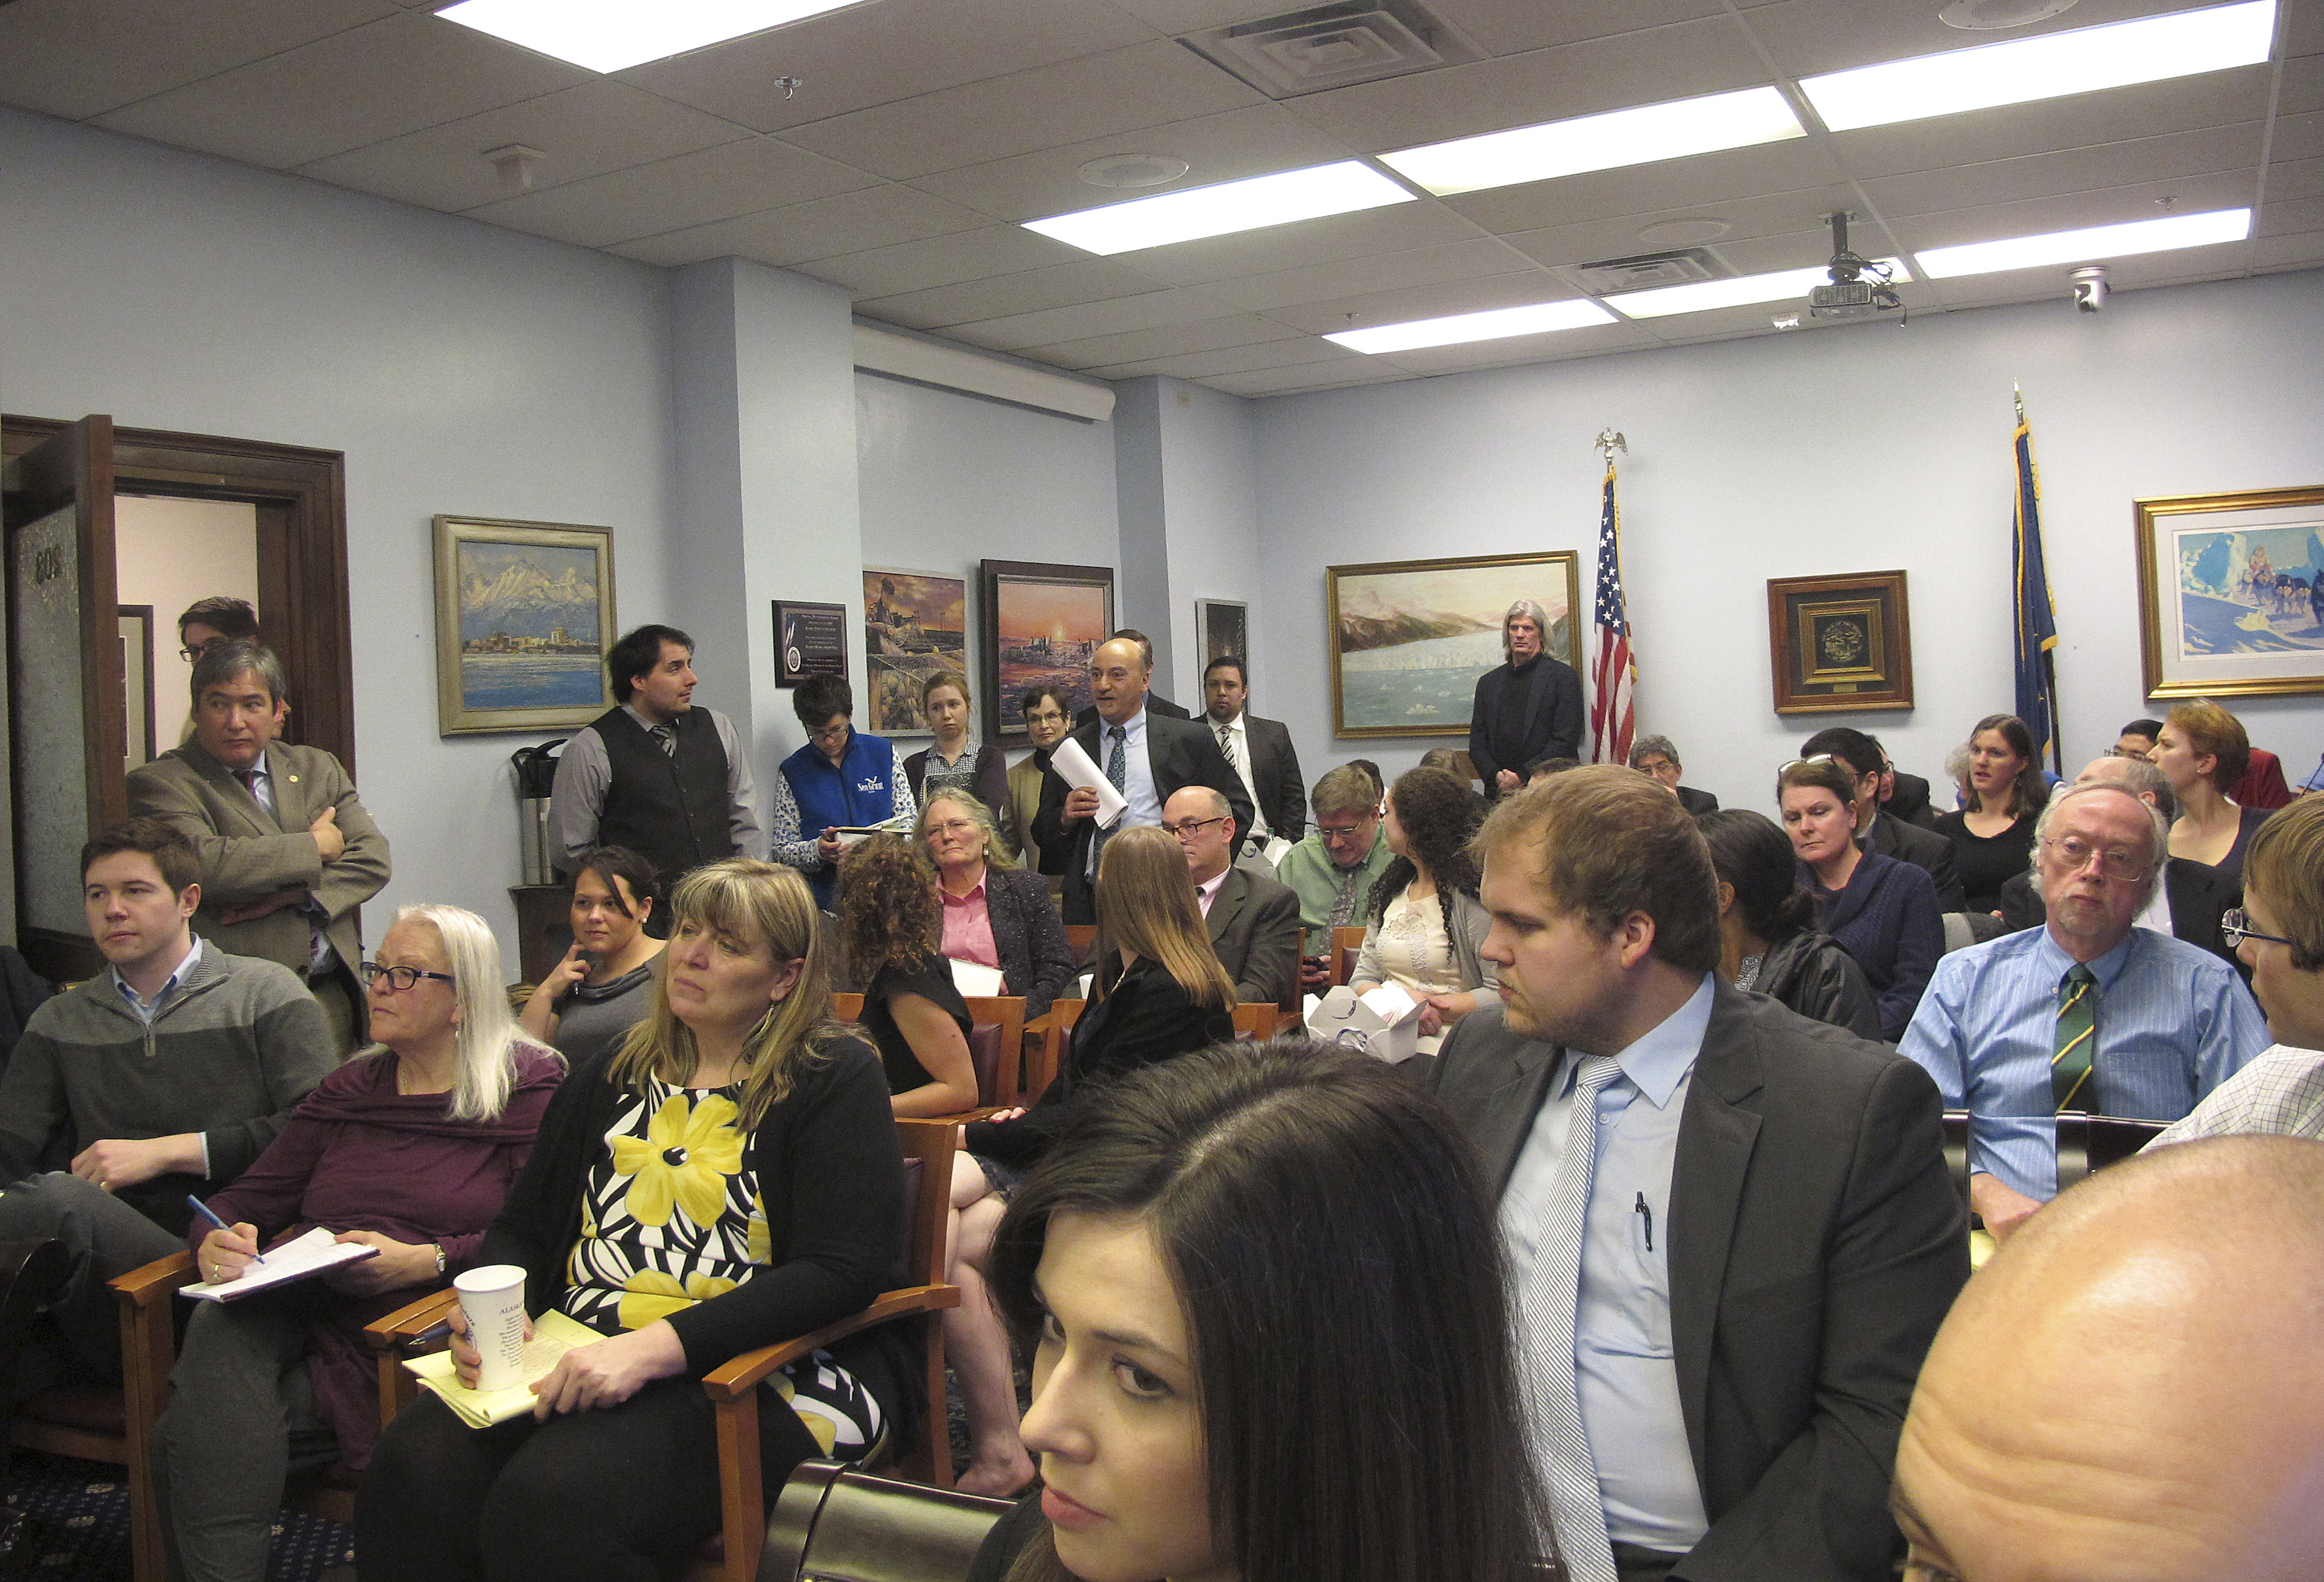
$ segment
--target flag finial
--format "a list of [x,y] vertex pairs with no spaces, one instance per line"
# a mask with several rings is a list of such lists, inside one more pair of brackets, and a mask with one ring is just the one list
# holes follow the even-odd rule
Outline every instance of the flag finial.
[[1614,454],[1618,449],[1627,455],[1627,440],[1623,434],[1609,428],[1602,430],[1593,442],[1593,447],[1600,451],[1609,468],[1612,465]]
[[2025,414],[2022,388],[2013,382],[2013,396],[2016,419],[2021,424],[2024,421]]

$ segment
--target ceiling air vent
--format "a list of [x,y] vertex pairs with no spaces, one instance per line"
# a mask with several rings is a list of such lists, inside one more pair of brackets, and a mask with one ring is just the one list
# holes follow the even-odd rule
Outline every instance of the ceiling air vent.
[[1416,0],[1348,0],[1184,36],[1178,41],[1265,95],[1278,99],[1481,60],[1484,53]]
[[1707,248],[1687,248],[1567,266],[1557,271],[1588,293],[1600,296],[1735,277],[1736,271]]

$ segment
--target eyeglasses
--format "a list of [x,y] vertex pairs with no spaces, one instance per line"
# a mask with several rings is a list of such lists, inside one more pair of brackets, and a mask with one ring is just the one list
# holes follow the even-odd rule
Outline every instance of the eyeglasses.
[[[1833,754],[1822,753],[1809,757],[1793,759],[1780,766],[1778,771],[1779,777],[1795,768],[1805,766],[1820,764],[1839,764],[1840,760]],[[1853,766],[1848,766],[1849,774],[1854,774]]]
[[452,975],[421,970],[406,966],[388,966],[374,961],[360,963],[358,970],[366,988],[374,987],[383,979],[393,992],[409,991],[424,979],[453,984],[456,981]]
[[2144,878],[2150,870],[2151,862],[2123,849],[2100,849],[2076,835],[2044,840],[2043,844],[2055,852],[2056,856],[2070,870],[2080,870],[2097,859],[2101,875],[2106,879],[2126,881]]
[[1227,822],[1226,817],[1214,816],[1210,818],[1185,821],[1174,824],[1166,821],[1160,826],[1166,832],[1182,839],[1192,835],[1208,825]]
[[[1360,823],[1344,826],[1329,826],[1319,823],[1316,827],[1318,834],[1327,842],[1335,842],[1352,841],[1360,834],[1363,825]],[[1377,817],[1373,814],[1367,817]]]
[[2282,936],[2263,933],[2250,926],[2248,914],[2239,906],[2223,913],[2219,927],[2222,937],[2231,949],[2236,948],[2247,939],[2281,943],[2296,948],[2296,943]]
[[844,737],[852,727],[852,722],[844,716],[832,722],[819,727],[811,728],[807,733],[814,740],[819,741],[830,740]]

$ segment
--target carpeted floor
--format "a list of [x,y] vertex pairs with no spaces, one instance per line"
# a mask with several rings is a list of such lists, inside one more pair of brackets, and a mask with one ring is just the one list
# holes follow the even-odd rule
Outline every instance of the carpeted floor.
[[[9,1541],[0,1568],[8,1577],[69,1582],[131,1582],[126,1484],[121,1467],[17,1449],[8,1452]],[[322,1582],[326,1570],[352,1561],[352,1531],[342,1524],[285,1511],[276,1531],[268,1570],[269,1582]]]

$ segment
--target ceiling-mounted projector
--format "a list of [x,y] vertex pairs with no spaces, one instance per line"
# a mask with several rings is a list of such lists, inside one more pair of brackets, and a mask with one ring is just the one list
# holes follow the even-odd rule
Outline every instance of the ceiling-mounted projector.
[[1849,249],[1847,229],[1849,215],[1844,210],[1830,215],[1835,251],[1830,263],[1830,284],[1812,288],[1808,299],[1810,314],[1817,319],[1840,320],[1864,318],[1903,308],[1901,299],[1889,282],[1888,266],[1868,260]]

